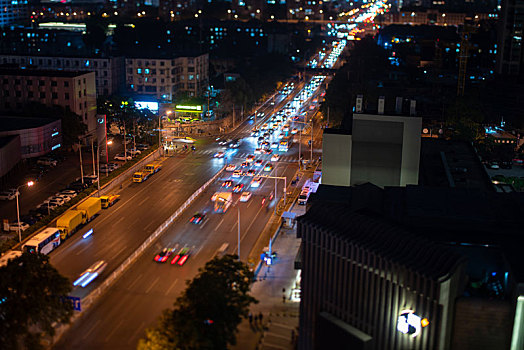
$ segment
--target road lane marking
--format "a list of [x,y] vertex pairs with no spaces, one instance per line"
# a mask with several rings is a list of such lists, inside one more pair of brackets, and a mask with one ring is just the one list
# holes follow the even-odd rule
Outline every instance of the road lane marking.
[[260,212],[264,206],[261,206],[257,213],[254,217],[247,229],[246,229],[244,234],[241,238],[241,242],[247,234],[248,234],[251,227],[257,218]]
[[126,249],[126,246],[122,246],[122,248],[113,256],[117,256],[121,253]]
[[84,340],[88,338],[91,333],[97,326],[101,321],[101,319],[98,319],[95,323],[89,330],[90,331],[86,332],[83,338]]
[[214,230],[216,232],[219,228],[222,223],[223,223],[225,218],[222,218],[222,219]]
[[77,251],[76,251],[75,255],[77,256],[84,252],[86,250],[90,248],[90,245],[89,244],[87,245],[81,249],[80,249]]
[[237,219],[230,230],[230,232],[233,232],[238,223],[238,221]]
[[123,216],[121,216],[120,219],[119,219],[111,224],[111,228],[112,227],[121,222],[126,218]]
[[123,323],[124,320],[122,318],[119,323],[118,322],[117,326],[112,329],[112,330],[105,339],[105,342],[108,342],[112,336],[116,331],[118,327],[120,327]]
[[150,294],[149,293],[159,279],[159,277],[158,277],[154,280],[153,284],[152,282],[151,284],[146,291],[146,294]]
[[138,203],[138,206],[140,206],[145,202],[148,200],[149,200],[150,197],[148,196],[146,196],[142,201]]
[[130,336],[127,343],[130,344],[134,341],[134,339],[145,325],[145,323],[146,322],[142,321],[138,328],[136,330],[131,337]]
[[135,280],[129,285],[127,289],[130,290],[131,290],[133,286],[142,276],[142,274],[139,274]]
[[174,281],[165,293],[166,297],[168,295],[172,288],[175,288],[173,287],[177,284],[178,280],[179,279],[175,279]]

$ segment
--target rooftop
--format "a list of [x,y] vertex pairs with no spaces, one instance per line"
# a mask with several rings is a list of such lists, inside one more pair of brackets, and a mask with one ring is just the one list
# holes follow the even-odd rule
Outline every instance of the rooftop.
[[0,116],[0,132],[10,131],[17,130],[28,129],[40,127],[58,120],[46,118],[33,117],[11,116]]
[[30,69],[12,68],[0,67],[0,75],[11,76],[27,76],[50,77],[60,77],[71,78],[88,74],[92,72],[80,71],[74,71],[52,70],[34,69]]

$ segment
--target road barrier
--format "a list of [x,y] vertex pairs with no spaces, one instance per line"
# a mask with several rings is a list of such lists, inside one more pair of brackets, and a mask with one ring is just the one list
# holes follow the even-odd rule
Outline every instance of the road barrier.
[[[153,232],[153,234],[146,239],[119,267],[114,270],[108,278],[88,295],[81,300],[81,311],[74,313],[71,324],[75,322],[90,306],[94,304],[101,295],[108,290],[117,279],[122,276],[126,269],[134,263],[138,258],[149,246],[153,242],[172,224],[174,220],[180,216],[188,206],[220,176],[225,168],[225,166],[220,170],[209,180],[195,192],[179,207],[177,211],[173,214]],[[56,343],[68,328],[69,328],[70,324],[62,326],[58,329],[52,343]]]

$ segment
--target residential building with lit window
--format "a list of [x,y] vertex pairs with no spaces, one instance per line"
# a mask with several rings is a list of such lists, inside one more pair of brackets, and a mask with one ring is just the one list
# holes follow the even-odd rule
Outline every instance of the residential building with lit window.
[[0,0],[0,27],[10,25],[15,23],[20,22],[28,21],[28,0]]
[[18,112],[23,110],[25,104],[33,102],[49,106],[58,105],[79,115],[90,133],[96,131],[96,97],[95,72],[68,71],[0,68],[0,112]]
[[524,72],[524,53],[523,42],[524,12],[524,0],[503,0],[499,24],[499,54],[497,64],[497,72],[502,75],[517,77],[521,82]]
[[209,54],[205,54],[190,56],[181,56],[170,58],[126,58],[126,83],[128,91],[141,95],[151,95],[160,100],[170,101],[175,98],[178,94],[186,94],[189,96],[199,96],[208,85],[209,73]]
[[113,57],[103,58],[53,56],[23,55],[0,54],[0,64],[16,65],[20,67],[43,69],[71,71],[91,71],[95,73],[96,91],[98,96],[108,96],[120,93],[123,89],[125,80],[124,61],[124,57]]

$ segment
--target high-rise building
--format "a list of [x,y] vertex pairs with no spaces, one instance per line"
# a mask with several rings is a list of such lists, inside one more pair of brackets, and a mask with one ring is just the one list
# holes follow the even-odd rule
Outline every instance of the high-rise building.
[[94,72],[82,72],[68,71],[0,68],[0,111],[11,112],[18,112],[23,110],[25,104],[33,102],[49,106],[58,105],[79,115],[86,126],[88,132],[94,132],[96,128],[96,99],[95,76]]
[[28,20],[28,0],[0,0],[0,27],[6,26],[15,23]]
[[520,81],[524,75],[524,52],[523,48],[524,8],[524,0],[503,0],[502,5],[499,27],[499,48],[497,66],[497,72],[500,74],[518,77]]

